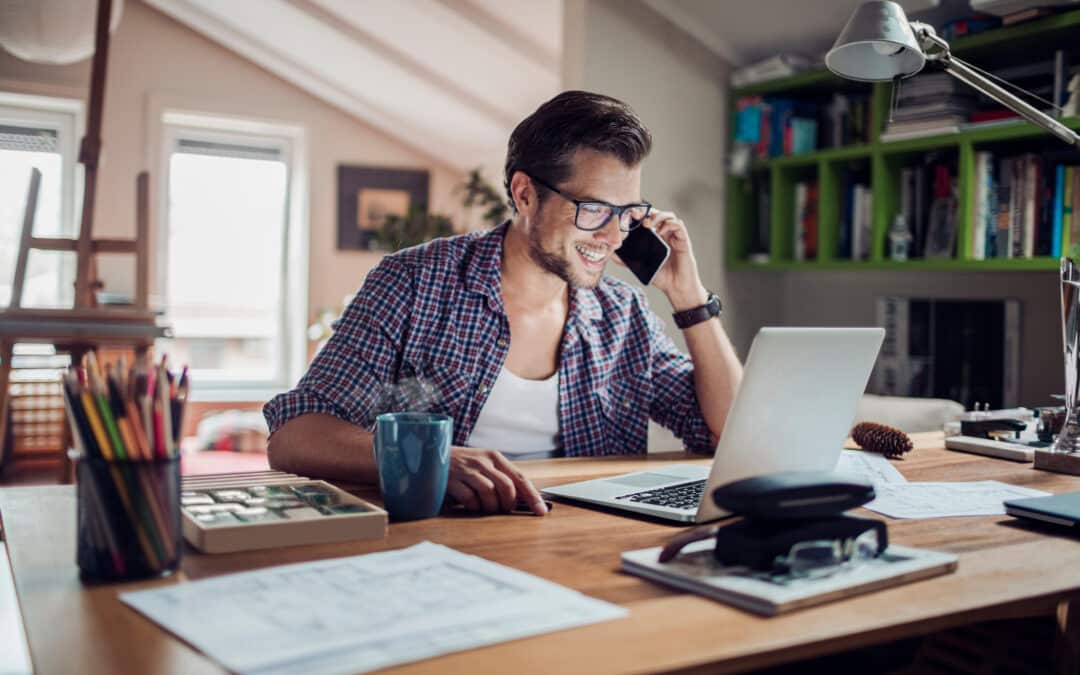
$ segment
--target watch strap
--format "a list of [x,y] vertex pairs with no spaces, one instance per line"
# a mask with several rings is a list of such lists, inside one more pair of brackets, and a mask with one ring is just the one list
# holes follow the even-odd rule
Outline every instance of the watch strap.
[[721,314],[722,306],[720,299],[714,293],[709,292],[706,303],[702,305],[675,313],[673,315],[674,320],[679,329],[685,329],[697,324],[708,320]]

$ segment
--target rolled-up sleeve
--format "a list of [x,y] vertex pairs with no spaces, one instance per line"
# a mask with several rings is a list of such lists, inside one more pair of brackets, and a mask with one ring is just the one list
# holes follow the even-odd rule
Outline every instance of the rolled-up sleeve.
[[643,310],[648,326],[650,337],[650,366],[653,396],[650,405],[649,414],[654,421],[668,429],[681,440],[688,450],[701,453],[711,453],[715,451],[710,430],[702,414],[694,383],[694,370],[692,360],[677,348],[665,331],[662,321],[645,306],[642,298]]
[[295,388],[272,399],[263,409],[271,434],[292,418],[309,413],[329,414],[367,429],[372,430],[384,387],[396,380],[415,291],[412,278],[406,265],[391,256],[384,259],[368,276],[360,290],[334,325],[334,332]]

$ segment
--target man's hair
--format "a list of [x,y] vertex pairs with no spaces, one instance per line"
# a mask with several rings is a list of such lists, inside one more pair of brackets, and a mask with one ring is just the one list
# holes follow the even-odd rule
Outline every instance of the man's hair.
[[[630,167],[638,165],[651,151],[652,136],[628,104],[614,98],[585,91],[565,91],[541,105],[536,111],[519,123],[510,136],[506,158],[504,183],[511,210],[517,211],[511,191],[511,180],[515,172],[520,171],[556,186],[570,177],[572,170],[571,160],[578,149],[587,149],[613,155]],[[534,182],[541,199],[548,191]]]

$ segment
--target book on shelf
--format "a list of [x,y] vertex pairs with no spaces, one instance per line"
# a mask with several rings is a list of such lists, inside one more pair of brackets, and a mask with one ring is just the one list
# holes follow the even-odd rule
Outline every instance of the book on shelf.
[[975,156],[974,175],[974,203],[971,208],[972,258],[978,260],[999,258],[1061,257],[1064,240],[1067,233],[1072,243],[1073,214],[1078,210],[1076,180],[1080,173],[1080,153],[1072,151],[1039,154],[1031,153],[1001,157],[989,151],[978,151]]
[[971,410],[975,403],[989,403],[994,409],[1016,407],[1019,394],[1020,334],[1021,302],[1015,299],[995,300],[957,300],[889,296],[878,298],[876,307],[877,323],[885,329],[886,335],[871,378],[870,393],[887,395],[944,398],[959,401]]
[[754,221],[747,253],[748,259],[756,258],[760,259],[761,254],[767,256],[770,249],[771,227],[771,193],[768,174],[756,174],[751,177],[746,186],[754,200]]
[[954,257],[955,253],[957,230],[957,220],[956,180],[946,165],[938,164],[933,167],[933,192],[927,217],[925,247],[924,253],[926,258],[941,259],[949,259]]
[[869,95],[833,94],[831,98],[743,97],[736,102],[736,108],[733,139],[735,143],[749,145],[757,159],[768,159],[788,155],[807,153],[824,148],[870,142],[870,100]]
[[908,257],[913,259],[926,258],[953,258],[957,233],[957,206],[955,194],[957,173],[955,156],[941,152],[929,152],[916,163],[900,169],[899,209],[912,234]]
[[799,181],[794,187],[793,229],[794,235],[794,260],[799,261],[812,260],[817,257],[818,239],[818,186],[816,182],[807,182]]
[[750,570],[744,567],[725,566],[717,562],[713,554],[714,541],[708,540],[689,544],[674,560],[663,563],[658,562],[659,547],[624,552],[621,557],[622,570],[656,582],[702,595],[760,615],[770,616],[949,573],[955,571],[959,559],[953,554],[892,544],[879,556],[860,563],[840,566],[831,573],[808,575]]
[[868,185],[858,184],[853,186],[851,198],[851,219],[850,223],[852,242],[850,260],[869,260],[872,243],[872,191]]
[[837,245],[836,258],[843,260],[869,260],[871,241],[872,192],[869,186],[869,176],[867,170],[853,169],[844,169],[840,177],[840,196]]

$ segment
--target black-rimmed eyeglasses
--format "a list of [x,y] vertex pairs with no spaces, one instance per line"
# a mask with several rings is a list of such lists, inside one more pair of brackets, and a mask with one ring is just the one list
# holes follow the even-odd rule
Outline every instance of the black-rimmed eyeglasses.
[[562,197],[576,206],[575,221],[575,226],[579,229],[586,231],[595,231],[604,227],[614,215],[617,219],[619,229],[624,232],[629,232],[638,226],[648,215],[651,210],[651,204],[645,202],[620,206],[601,201],[578,200],[540,179],[532,177],[534,181]]

